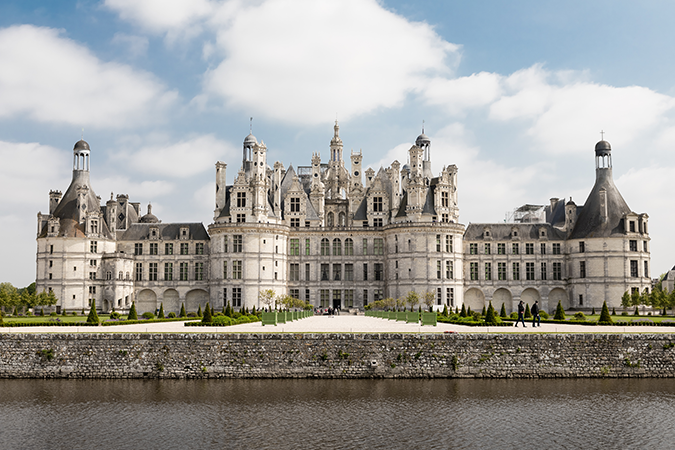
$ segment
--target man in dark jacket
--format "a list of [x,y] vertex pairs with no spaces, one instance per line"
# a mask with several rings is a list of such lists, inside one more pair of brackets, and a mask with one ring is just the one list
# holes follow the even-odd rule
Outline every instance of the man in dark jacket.
[[540,317],[539,310],[538,301],[535,301],[535,302],[531,309],[531,313],[533,317],[532,327],[536,327],[538,323],[539,328],[540,326]]
[[517,327],[519,322],[522,322],[524,328],[526,326],[524,322],[524,313],[525,307],[524,309],[523,301],[521,300],[518,305],[518,318],[515,324],[515,327]]

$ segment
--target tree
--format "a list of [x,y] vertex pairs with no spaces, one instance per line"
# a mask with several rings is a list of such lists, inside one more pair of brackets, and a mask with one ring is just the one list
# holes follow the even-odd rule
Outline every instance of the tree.
[[163,302],[162,304],[161,302],[159,311],[158,316],[158,318],[162,319],[165,318],[163,307]]
[[630,305],[631,307],[631,296],[628,291],[625,291],[622,297],[621,298],[621,304],[624,309],[627,309]]
[[420,296],[415,291],[411,291],[407,294],[406,298],[406,302],[410,307],[413,312],[415,307],[420,301]]
[[554,317],[554,320],[566,320],[565,313],[560,301],[559,301],[557,305],[556,310]]
[[500,317],[502,318],[506,318],[507,316],[506,312],[505,305],[503,302],[500,311]]
[[234,316],[233,315],[233,311],[229,302],[229,300],[224,310],[224,315],[230,317]]
[[127,317],[127,320],[138,320],[137,311],[136,312],[135,302],[132,302],[132,305],[130,309],[129,313]]
[[10,282],[4,282],[0,284],[0,307],[10,307],[18,304],[19,300],[19,294],[17,290]]
[[268,311],[271,311],[271,307],[275,302],[276,292],[272,289],[266,289],[268,290],[263,290],[259,292],[259,299],[261,303],[267,306]]
[[211,323],[213,320],[210,308],[209,303],[207,303],[205,308],[202,320],[202,323]]
[[181,303],[181,307],[179,315],[179,317],[187,317],[186,310],[185,311],[184,303]]
[[526,306],[524,314],[524,318],[527,319],[532,318],[532,315],[529,306],[530,305],[526,303]]
[[197,313],[198,318],[199,317],[203,317],[202,308],[201,310],[201,305],[199,305]]
[[460,317],[467,317],[467,312],[464,304],[462,304],[461,312],[459,313]]
[[443,308],[442,314],[444,317],[448,317],[448,310],[447,305],[444,305],[444,310]]
[[87,318],[86,323],[99,324],[100,322],[99,318],[96,311],[96,306],[95,299],[92,299],[92,301],[89,314]]
[[486,308],[484,304],[481,314],[482,316],[486,316]]
[[423,301],[424,303],[427,307],[430,312],[433,311],[433,307],[435,300],[435,293],[432,291],[428,291],[424,293],[423,297]]
[[613,324],[612,318],[611,318],[606,302],[606,300],[603,304],[599,320],[598,321],[599,324],[609,325]]
[[490,302],[485,315],[485,321],[486,325],[497,325],[500,321],[496,316],[495,311],[493,307],[491,302]]

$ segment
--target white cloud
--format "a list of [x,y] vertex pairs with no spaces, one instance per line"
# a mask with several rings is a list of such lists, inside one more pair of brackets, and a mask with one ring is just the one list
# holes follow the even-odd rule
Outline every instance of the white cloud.
[[439,77],[430,80],[423,90],[422,94],[427,104],[440,106],[452,115],[464,115],[470,109],[489,105],[498,99],[503,91],[502,82],[503,76],[493,73],[481,72],[469,76],[452,79]]
[[118,13],[122,19],[135,23],[154,32],[159,33],[175,30],[184,30],[195,25],[213,12],[214,4],[206,0],[104,0],[104,6]]
[[125,166],[146,174],[180,178],[186,178],[213,169],[215,161],[236,155],[235,148],[228,143],[217,139],[212,135],[204,135],[173,143],[154,143],[140,147],[130,146],[111,153],[111,159],[121,163]]
[[63,37],[59,30],[28,25],[21,25],[0,29],[0,118],[22,116],[41,122],[64,123],[78,126],[121,127],[157,121],[176,98],[176,93],[167,91],[155,77],[148,73],[135,70],[126,65],[100,61],[88,49],[69,39]]
[[145,55],[147,52],[149,44],[148,38],[144,36],[137,36],[117,32],[114,36],[111,43],[127,47],[127,54],[132,57],[137,57]]

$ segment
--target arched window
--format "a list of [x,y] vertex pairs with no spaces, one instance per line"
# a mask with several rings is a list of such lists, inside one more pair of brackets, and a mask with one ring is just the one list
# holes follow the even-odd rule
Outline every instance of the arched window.
[[340,227],[344,227],[346,224],[346,217],[344,212],[340,212],[338,216],[338,224]]
[[333,212],[329,212],[327,216],[327,226],[329,227],[333,227],[334,225],[334,216]]
[[321,241],[321,242],[320,250],[321,256],[329,256],[330,254],[330,244],[328,239],[324,237]]
[[337,238],[336,237],[333,241],[333,256],[341,256],[342,253],[342,249],[341,240]]
[[346,256],[353,256],[354,252],[353,241],[350,237],[345,240],[344,252]]

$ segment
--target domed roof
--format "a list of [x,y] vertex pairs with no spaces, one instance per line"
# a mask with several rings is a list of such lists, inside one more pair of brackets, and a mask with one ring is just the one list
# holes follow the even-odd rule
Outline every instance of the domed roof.
[[404,164],[402,168],[402,171],[410,171],[410,166],[408,164]]
[[249,144],[257,144],[257,140],[255,136],[251,133],[245,138],[244,143],[244,145]]
[[417,137],[416,142],[431,142],[430,138],[423,133]]
[[90,150],[89,144],[85,141],[83,140],[79,140],[74,146],[73,150],[75,151],[78,150]]
[[148,208],[148,213],[145,215],[141,217],[140,222],[143,223],[159,223],[159,219],[154,215],[152,213],[152,207],[149,203]]
[[601,152],[606,152],[611,151],[611,147],[610,143],[604,140],[601,140],[595,145],[595,149],[596,153]]

